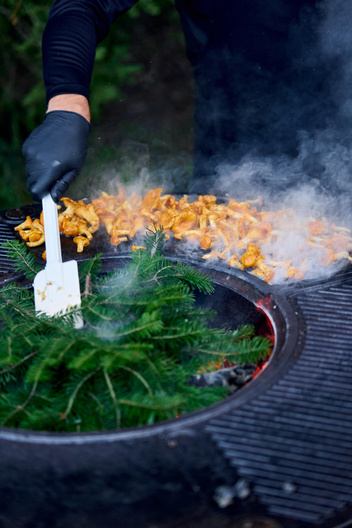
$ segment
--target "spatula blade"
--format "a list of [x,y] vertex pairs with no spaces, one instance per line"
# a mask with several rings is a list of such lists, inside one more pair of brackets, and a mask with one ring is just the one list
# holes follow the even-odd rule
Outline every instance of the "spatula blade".
[[35,278],[33,285],[34,289],[35,307],[36,311],[43,313],[49,316],[53,316],[60,312],[65,311],[75,306],[80,306],[81,302],[80,289],[77,262],[73,260],[65,263],[59,263],[47,264],[46,268],[38,273]]

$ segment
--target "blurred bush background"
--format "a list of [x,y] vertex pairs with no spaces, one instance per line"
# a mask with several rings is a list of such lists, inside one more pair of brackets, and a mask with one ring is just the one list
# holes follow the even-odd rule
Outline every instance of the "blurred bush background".
[[[82,173],[70,189],[70,195],[74,198],[89,197],[103,190],[114,192],[120,184],[141,183],[142,187],[162,186],[165,191],[181,192],[185,189],[191,173],[193,137],[193,88],[191,71],[186,56],[184,43],[178,15],[171,0],[140,0],[135,6],[116,21],[109,35],[98,47],[91,89],[92,130],[90,136],[88,157]],[[0,33],[1,45],[0,69],[2,82],[0,98],[0,168],[1,174],[0,197],[0,210],[29,203],[31,199],[25,185],[24,163],[21,152],[22,144],[32,129],[41,123],[45,113],[45,92],[42,77],[41,52],[41,39],[52,0],[6,0],[0,7]]]

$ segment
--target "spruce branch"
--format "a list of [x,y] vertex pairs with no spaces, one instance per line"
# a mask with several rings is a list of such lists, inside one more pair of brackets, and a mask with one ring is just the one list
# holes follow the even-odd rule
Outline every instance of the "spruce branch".
[[134,407],[137,407],[150,410],[159,411],[165,411],[175,409],[175,406],[181,402],[178,399],[176,402],[172,401],[169,403],[164,405],[160,404],[161,405],[151,403],[128,400],[122,399],[118,400],[118,404],[123,405]]
[[20,242],[16,240],[7,240],[2,244],[2,248],[8,251],[7,257],[14,262],[14,268],[21,273],[23,273],[28,280],[33,280],[35,276],[42,268],[36,261],[34,255],[29,252],[27,247],[24,242]]
[[35,394],[37,388],[38,382],[36,381],[33,385],[31,390],[28,396],[22,404],[16,405],[12,412],[3,420],[2,425],[5,425],[13,419],[18,413],[22,412],[26,412],[27,416],[29,414],[26,408],[30,401],[33,397]]
[[214,292],[214,286],[211,280],[208,276],[194,268],[190,266],[183,263],[178,262],[176,265],[176,276],[190,284],[191,287],[196,289],[201,292],[206,294],[210,294]]
[[[188,381],[197,370],[209,364],[209,359],[220,362],[225,356],[240,363],[266,358],[271,346],[268,340],[256,336],[252,326],[244,326],[231,333],[212,328],[209,324],[215,313],[195,306],[195,290],[207,294],[213,290],[211,279],[194,268],[169,260],[162,253],[163,231],[147,232],[145,245],[147,249],[133,253],[123,269],[101,274],[101,262],[98,256],[80,265],[81,286],[85,291],[79,311],[85,323],[82,330],[71,327],[75,309],[52,318],[35,315],[32,292],[20,285],[8,285],[0,291],[0,383],[2,390],[0,397],[0,424],[27,429],[58,431],[83,431],[102,430],[148,424],[202,408],[226,397],[226,388],[190,386]],[[27,249],[22,247],[13,259],[20,262],[21,269],[31,262]]]
[[150,396],[154,395],[153,394],[152,390],[146,379],[137,371],[124,365],[120,365],[120,367],[119,368],[126,371],[131,373],[139,379],[144,386],[146,388],[149,395]]
[[97,278],[102,267],[101,260],[101,255],[102,254],[98,253],[89,260],[79,264],[78,269],[79,269],[80,285],[82,291],[84,288],[84,295],[87,296],[90,292],[89,284],[88,283],[92,282]]
[[113,404],[115,416],[116,424],[116,428],[120,428],[121,423],[121,419],[119,407],[119,403],[116,396],[113,385],[111,381],[110,377],[106,369],[103,369],[104,378],[105,378],[109,393],[111,397]]
[[144,239],[144,243],[150,256],[153,257],[154,255],[162,253],[163,245],[166,239],[165,234],[162,227],[158,228],[156,224],[154,224],[153,229],[147,228],[146,233]]
[[38,352],[33,352],[29,354],[28,354],[15,363],[10,365],[10,366],[1,370],[0,371],[0,377],[5,374],[16,369],[19,366],[36,355],[37,353]]
[[80,380],[77,384],[74,390],[70,396],[67,406],[65,410],[62,414],[62,418],[66,420],[70,413],[79,392],[82,388],[85,383],[97,373],[100,369],[100,366],[93,371],[94,372],[89,372],[86,376],[81,379]]

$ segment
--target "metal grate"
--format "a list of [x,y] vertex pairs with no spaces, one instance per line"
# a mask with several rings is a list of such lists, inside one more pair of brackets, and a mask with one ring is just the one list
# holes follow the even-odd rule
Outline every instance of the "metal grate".
[[6,275],[14,271],[13,267],[11,263],[7,257],[7,251],[1,247],[4,242],[8,240],[12,240],[15,239],[15,235],[13,229],[9,226],[5,224],[0,224],[0,276]]
[[248,478],[260,502],[266,506],[271,514],[298,520],[319,524],[352,504],[352,324],[352,282],[350,276],[345,284],[320,287],[291,296],[302,310],[306,327],[306,338],[302,353],[286,375],[276,381],[268,390],[229,414],[212,420],[207,429],[239,475]]

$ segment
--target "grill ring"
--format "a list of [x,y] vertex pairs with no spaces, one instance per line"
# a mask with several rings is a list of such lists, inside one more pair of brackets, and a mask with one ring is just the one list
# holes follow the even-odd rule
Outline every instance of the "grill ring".
[[[277,377],[286,372],[297,358],[303,343],[304,334],[297,311],[286,298],[258,279],[216,266],[210,267],[188,259],[187,263],[196,266],[211,276],[217,288],[224,289],[237,299],[242,299],[256,311],[255,305],[265,298],[262,309],[274,329],[276,343],[267,368],[254,380],[232,397],[213,406],[177,419],[151,426],[100,433],[63,434],[14,430],[9,428],[0,428],[0,518],[3,528],[28,526],[28,519],[39,525],[44,518],[57,519],[57,526],[95,527],[99,524],[105,528],[114,527],[120,519],[129,519],[123,526],[165,526],[166,521],[182,519],[182,526],[187,526],[187,519],[199,514],[209,519],[215,515],[217,528],[222,526],[213,496],[219,484],[232,485],[238,480],[237,472],[230,467],[207,431],[207,425],[216,418],[226,418],[227,414],[247,403],[267,389]],[[124,265],[127,255],[103,257],[104,270]],[[257,513],[266,512],[258,502],[255,506]]]

